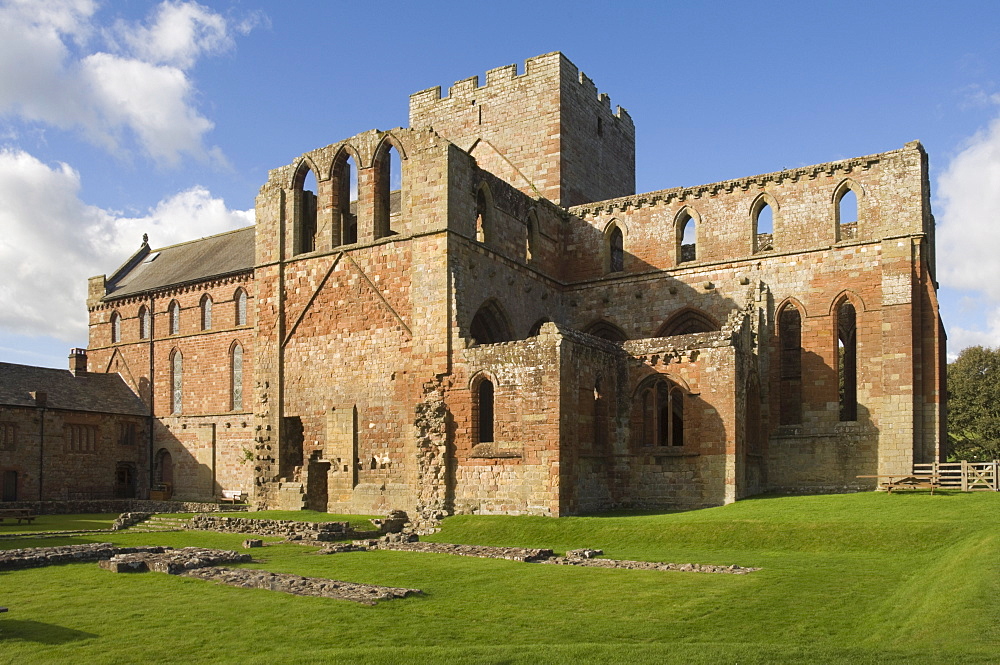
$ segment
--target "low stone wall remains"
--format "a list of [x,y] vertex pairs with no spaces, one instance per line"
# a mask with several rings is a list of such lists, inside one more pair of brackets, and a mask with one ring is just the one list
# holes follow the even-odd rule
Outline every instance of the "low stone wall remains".
[[198,578],[237,587],[269,590],[305,596],[313,596],[347,600],[373,606],[376,602],[400,598],[423,593],[418,589],[397,588],[305,577],[289,574],[281,574],[252,569],[200,568],[183,572],[185,576]]
[[147,553],[163,553],[165,548],[156,546],[146,547],[119,547],[109,543],[89,543],[91,544],[50,547],[27,548],[4,550],[0,550],[0,571],[16,570],[62,564],[94,562],[109,559],[120,554]]
[[235,563],[244,563],[252,561],[251,555],[230,550],[222,550],[193,547],[186,547],[181,549],[161,548],[161,552],[146,552],[120,553],[108,559],[99,561],[99,566],[103,569],[118,573],[127,572],[143,572],[152,571],[175,575],[179,575],[191,570]]
[[192,518],[188,524],[188,529],[268,536],[277,536],[292,540],[325,542],[360,537],[366,535],[355,532],[347,522],[303,522],[287,520],[279,520],[244,518],[201,514]]
[[[599,550],[586,549],[569,551],[567,556],[555,556],[552,549],[515,548],[419,542],[389,542],[385,540],[359,541],[356,546],[374,549],[426,552],[485,558],[496,558],[531,563],[541,563],[605,568],[735,574],[747,574],[761,569],[734,565],[726,566],[703,564],[683,564],[606,559],[593,558],[603,553]],[[323,553],[335,553],[334,548],[330,548]]]

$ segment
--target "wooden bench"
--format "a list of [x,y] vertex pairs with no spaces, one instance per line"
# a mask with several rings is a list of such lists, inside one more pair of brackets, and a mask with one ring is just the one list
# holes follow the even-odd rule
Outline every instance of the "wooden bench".
[[3,523],[6,518],[12,520],[16,519],[18,524],[25,522],[32,523],[37,516],[31,513],[30,509],[0,509],[0,523]]
[[883,489],[890,494],[893,490],[908,489],[930,489],[933,496],[935,488],[941,487],[937,476],[915,476],[911,474],[899,474],[897,475],[858,475],[857,478],[874,479],[878,479],[878,489]]
[[246,502],[247,493],[240,490],[222,490],[220,502],[223,503],[230,503],[234,504]]

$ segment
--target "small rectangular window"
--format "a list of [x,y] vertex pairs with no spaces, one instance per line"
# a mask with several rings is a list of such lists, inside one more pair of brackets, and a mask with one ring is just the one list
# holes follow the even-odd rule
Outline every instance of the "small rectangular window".
[[99,430],[96,425],[78,424],[67,424],[65,430],[65,436],[67,444],[67,448],[70,452],[85,453],[95,453],[97,449],[97,445]]
[[0,423],[0,450],[11,451],[16,450],[16,438],[17,428],[15,424],[7,422],[9,423]]

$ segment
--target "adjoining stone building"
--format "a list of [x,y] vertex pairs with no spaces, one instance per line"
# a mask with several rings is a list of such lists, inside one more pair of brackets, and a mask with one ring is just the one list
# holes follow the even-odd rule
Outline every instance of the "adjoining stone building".
[[0,501],[61,501],[83,499],[137,498],[148,493],[150,420],[148,409],[118,375],[86,372],[87,355],[84,349],[73,349],[70,356],[70,370],[64,370],[0,363]]
[[708,506],[771,489],[824,491],[865,486],[856,476],[903,472],[942,455],[945,338],[936,301],[934,242],[926,154],[917,141],[890,152],[694,187],[634,194],[635,135],[632,120],[559,52],[528,59],[523,74],[513,64],[455,84],[443,98],[438,87],[411,95],[409,128],[366,132],[309,152],[270,173],[257,198],[256,226],[155,251],[146,245],[114,274],[90,280],[90,370],[119,373],[153,411],[153,481],[171,479],[178,499],[208,499],[225,489],[246,489],[259,506],[376,514],[396,507],[414,511],[562,515],[625,506]]

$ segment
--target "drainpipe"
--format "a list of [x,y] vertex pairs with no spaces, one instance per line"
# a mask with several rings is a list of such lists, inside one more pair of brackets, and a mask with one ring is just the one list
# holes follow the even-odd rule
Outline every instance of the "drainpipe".
[[30,394],[34,398],[35,406],[39,411],[39,453],[38,476],[38,500],[40,503],[43,499],[43,477],[44,455],[44,430],[45,416],[47,401],[47,393],[40,391],[36,391]]
[[154,425],[155,421],[154,410],[155,381],[154,372],[154,352],[155,312],[154,307],[155,299],[152,293],[149,298],[149,317],[150,323],[148,332],[149,340],[149,396],[148,409],[149,413],[147,425],[148,435],[148,478],[146,494],[146,498],[149,499],[149,494],[154,482]]

